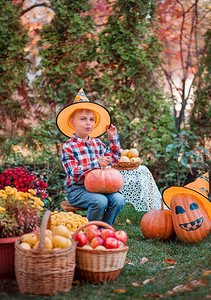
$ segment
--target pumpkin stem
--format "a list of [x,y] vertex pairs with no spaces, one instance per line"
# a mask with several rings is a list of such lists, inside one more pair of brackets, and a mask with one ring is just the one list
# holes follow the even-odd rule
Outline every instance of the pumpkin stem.
[[165,209],[164,208],[163,200],[161,196],[161,210]]

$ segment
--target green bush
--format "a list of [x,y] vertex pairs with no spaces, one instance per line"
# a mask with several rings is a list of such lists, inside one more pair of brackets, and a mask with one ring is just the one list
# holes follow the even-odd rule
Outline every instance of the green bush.
[[176,133],[172,132],[167,135],[163,136],[162,139],[158,138],[154,139],[154,144],[158,145],[158,144],[162,143],[162,148],[157,149],[155,157],[155,165],[159,170],[159,178],[158,182],[160,187],[164,188],[170,185],[179,185],[184,186],[187,179],[190,174],[197,176],[201,173],[209,170],[209,162],[208,150],[204,147],[199,145],[199,137],[191,132],[192,131],[183,129],[180,133]]

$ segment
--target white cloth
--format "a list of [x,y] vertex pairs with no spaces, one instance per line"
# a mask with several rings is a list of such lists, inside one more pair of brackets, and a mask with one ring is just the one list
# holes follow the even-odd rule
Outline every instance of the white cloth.
[[134,170],[119,170],[123,176],[124,182],[123,186],[120,191],[125,197],[125,201],[131,203],[134,207],[136,211],[147,211],[151,209],[161,209],[161,199],[162,197],[151,173],[146,166],[138,166],[140,167]]

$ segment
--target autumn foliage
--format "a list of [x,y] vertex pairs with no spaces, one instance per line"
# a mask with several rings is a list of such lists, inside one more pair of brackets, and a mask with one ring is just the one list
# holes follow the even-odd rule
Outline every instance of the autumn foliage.
[[[188,122],[188,117],[191,110],[191,106],[194,101],[194,92],[199,86],[200,79],[203,73],[203,62],[207,52],[208,42],[204,37],[204,36],[208,29],[208,22],[209,6],[208,1],[203,1],[203,3],[197,0],[192,1],[166,0],[165,1],[157,0],[157,9],[158,19],[160,23],[159,36],[164,45],[163,56],[163,70],[171,97],[174,110],[175,126],[179,132]],[[199,113],[198,118],[202,119]]]

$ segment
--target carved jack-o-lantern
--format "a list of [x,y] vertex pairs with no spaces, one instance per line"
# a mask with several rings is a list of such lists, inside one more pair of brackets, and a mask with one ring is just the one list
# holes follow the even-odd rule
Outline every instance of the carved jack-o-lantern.
[[198,199],[194,195],[184,194],[181,193],[174,196],[171,200],[170,206],[172,214],[172,218],[175,231],[178,237],[182,241],[186,241],[190,243],[195,243],[199,242],[206,237],[207,237],[211,229],[211,222],[208,216],[204,207]]

